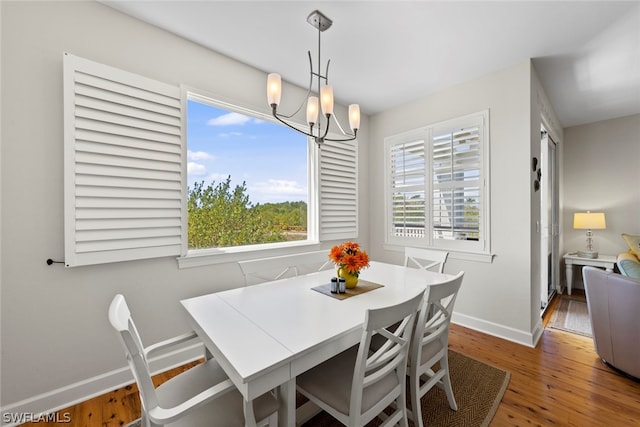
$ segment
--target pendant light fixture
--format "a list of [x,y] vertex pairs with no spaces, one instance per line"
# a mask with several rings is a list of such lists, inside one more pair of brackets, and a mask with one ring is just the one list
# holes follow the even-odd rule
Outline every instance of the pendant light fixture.
[[[301,109],[305,102],[304,99],[300,106],[293,114],[287,115],[280,114],[277,110],[281,100],[282,89],[281,76],[275,73],[269,74],[267,80],[267,94],[268,102],[271,107],[273,117],[287,126],[305,135],[314,139],[319,147],[325,141],[350,141],[356,139],[357,131],[360,125],[360,111],[358,103],[349,105],[348,112],[350,126],[352,133],[345,132],[333,113],[334,102],[333,93],[333,88],[329,85],[328,74],[330,59],[327,63],[324,75],[320,73],[321,59],[321,33],[329,28],[333,21],[316,9],[307,18],[307,22],[318,30],[318,71],[314,72],[310,50],[308,54],[310,67],[310,79],[306,102],[306,120],[309,126],[307,131],[295,126],[285,120],[295,116]],[[327,137],[332,116],[344,138],[336,139]],[[318,79],[316,92],[312,93],[314,78]]]

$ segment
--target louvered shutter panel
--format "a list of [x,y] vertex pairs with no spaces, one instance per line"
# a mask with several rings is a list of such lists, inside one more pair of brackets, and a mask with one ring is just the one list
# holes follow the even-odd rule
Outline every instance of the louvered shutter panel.
[[69,267],[139,259],[180,255],[182,247],[182,230],[184,225],[181,108],[179,88],[67,54],[64,54],[65,149],[65,263]]
[[357,217],[358,213],[357,194],[357,145],[353,141],[343,142],[325,141],[319,150],[320,166],[320,187],[319,202],[320,224],[320,241],[339,239],[352,239],[358,237],[358,224]]
[[432,198],[433,238],[435,243],[438,239],[453,240],[478,240],[480,235],[481,215],[481,198],[482,194],[481,181],[482,162],[481,143],[481,133],[479,125],[460,129],[448,130],[444,132],[434,132],[432,143]]
[[425,140],[417,139],[412,141],[393,144],[390,148],[389,159],[391,206],[391,236],[398,238],[420,238],[424,237],[426,223],[425,192]]

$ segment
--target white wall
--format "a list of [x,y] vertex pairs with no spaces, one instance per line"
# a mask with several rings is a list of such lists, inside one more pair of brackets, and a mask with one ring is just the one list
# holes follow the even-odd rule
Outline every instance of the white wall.
[[[573,230],[573,213],[587,210],[605,212],[607,226],[606,230],[594,230],[594,248],[602,254],[616,255],[629,249],[621,237],[621,233],[640,235],[640,123],[640,114],[572,127],[564,128],[563,194],[564,247],[567,252],[586,248],[585,230]],[[576,278],[573,286],[581,287],[580,279]]]
[[[174,257],[67,269],[60,265],[46,266],[45,259],[62,260],[64,252],[63,225],[63,145],[62,58],[65,51],[85,58],[176,85],[183,84],[202,89],[256,110],[268,112],[265,91],[266,74],[94,2],[3,2],[1,6],[2,75],[1,284],[1,404],[4,409],[41,411],[65,403],[60,401],[103,391],[95,389],[101,384],[108,388],[112,378],[130,377],[121,347],[107,320],[107,309],[115,293],[123,293],[129,302],[144,340],[149,344],[189,330],[179,299],[243,285],[243,279],[237,263],[230,263],[180,270]],[[367,116],[363,118],[359,134],[361,162],[360,190],[363,201],[368,191]],[[367,209],[361,209],[361,242],[367,247]],[[292,102],[296,92],[303,97],[305,90],[286,88]]]
[[[531,260],[530,139],[530,61],[525,61],[506,69],[469,82],[464,83],[372,117],[370,121],[370,163],[373,170],[384,170],[384,138],[407,130],[486,109],[490,109],[491,248],[495,256],[492,263],[452,259],[447,262],[446,272],[465,271],[466,275],[456,306],[454,321],[510,339],[525,343],[533,343],[531,317]],[[370,175],[372,191],[370,195],[370,252],[376,259],[400,263],[402,253],[384,245],[384,174],[380,173]]]

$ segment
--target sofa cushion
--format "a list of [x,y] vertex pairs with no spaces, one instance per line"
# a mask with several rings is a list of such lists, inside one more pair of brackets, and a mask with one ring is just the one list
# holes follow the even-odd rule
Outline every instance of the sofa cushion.
[[638,235],[623,234],[621,235],[628,245],[630,250],[634,253],[636,257],[640,258],[640,236]]
[[640,279],[640,261],[632,251],[619,254],[617,258],[617,264],[618,268],[623,275]]

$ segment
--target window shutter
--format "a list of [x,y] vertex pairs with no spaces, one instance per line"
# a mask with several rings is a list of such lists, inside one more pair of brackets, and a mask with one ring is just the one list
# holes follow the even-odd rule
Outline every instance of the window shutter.
[[488,128],[489,110],[479,112],[385,138],[386,171],[385,185],[387,205],[386,232],[386,243],[397,245],[408,245],[428,247],[471,253],[488,253],[490,249],[489,232],[489,218],[488,157],[489,143]]
[[320,223],[320,241],[358,238],[357,179],[357,145],[354,141],[345,142],[325,141],[319,150],[320,166],[320,188],[319,201]]
[[425,141],[421,139],[411,140],[412,141],[392,144],[389,153],[389,159],[391,207],[392,237],[397,238],[420,238],[424,237],[426,223],[425,200]]
[[182,199],[183,188],[181,104],[179,88],[67,54],[64,58],[65,183],[65,262],[68,267],[167,256],[176,256],[181,253],[183,220],[186,216]]
[[481,131],[479,125],[433,133],[432,146],[432,201],[433,237],[435,244],[438,239],[453,240],[478,240],[480,235],[481,216],[481,197],[482,193],[481,182],[482,161],[481,146]]

